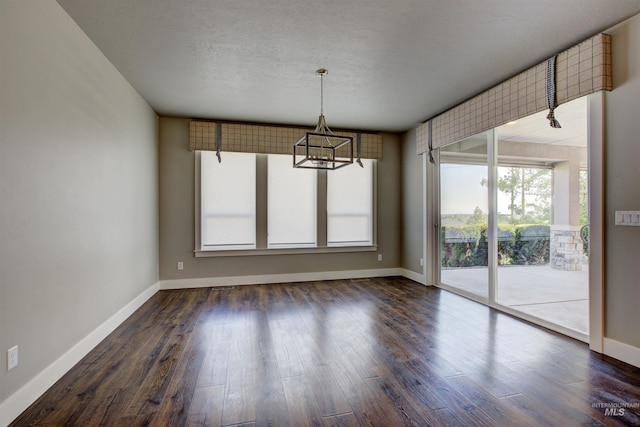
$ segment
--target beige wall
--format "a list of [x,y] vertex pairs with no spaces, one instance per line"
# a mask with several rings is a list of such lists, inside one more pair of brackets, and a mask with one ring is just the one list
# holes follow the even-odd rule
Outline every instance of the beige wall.
[[640,210],[640,182],[638,170],[640,161],[640,14],[630,20],[608,32],[612,37],[612,60],[614,91],[605,94],[605,243],[605,336],[640,349],[640,264],[637,259],[640,248],[640,228],[630,227],[615,227],[614,222],[614,211],[619,210]]
[[423,268],[420,264],[420,258],[423,258],[423,241],[424,237],[422,212],[423,206],[423,185],[422,156],[416,155],[416,135],[415,129],[407,132],[403,135],[402,144],[402,216],[403,220],[402,235],[402,255],[401,266],[406,269],[422,275]]
[[[42,0],[1,0],[0,5],[0,353],[0,404],[143,291],[158,282],[157,157],[157,116],[55,1]],[[19,367],[6,372],[6,349],[19,345]]]
[[[261,275],[388,268],[397,268],[400,264],[400,194],[401,190],[400,171],[400,136],[386,133],[383,137],[383,159],[378,162],[378,252],[287,255],[236,256],[215,258],[195,258],[193,254],[194,246],[195,161],[194,152],[188,151],[188,119],[160,117],[160,279],[167,280],[216,277]],[[177,261],[184,262],[184,270],[177,271]],[[383,254],[383,262],[377,262],[377,253]]]

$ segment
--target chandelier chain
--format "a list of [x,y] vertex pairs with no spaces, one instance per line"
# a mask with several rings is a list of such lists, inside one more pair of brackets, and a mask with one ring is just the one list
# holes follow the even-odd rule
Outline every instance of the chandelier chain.
[[323,109],[323,85],[324,75],[322,74],[320,74],[321,86],[321,115],[323,115],[324,114]]

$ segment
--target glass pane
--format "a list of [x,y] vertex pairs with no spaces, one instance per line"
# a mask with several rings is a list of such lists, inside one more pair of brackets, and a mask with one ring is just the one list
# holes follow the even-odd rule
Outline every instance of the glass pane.
[[488,196],[487,135],[483,133],[444,147],[440,149],[440,162],[441,234],[440,238],[441,258],[441,282],[469,293],[484,297],[488,297],[488,244],[487,240],[488,204]]
[[240,249],[248,249],[255,248],[256,241],[255,218],[256,195],[255,154],[245,153],[224,153],[223,163],[219,163],[214,152],[204,150],[201,154],[201,238],[202,249],[213,250]]
[[277,248],[312,247],[316,246],[317,227],[316,223],[317,209],[317,174],[315,170],[309,169],[297,169],[292,167],[292,158],[288,155],[268,155],[268,248]]
[[588,193],[586,176],[587,158],[587,130],[586,97],[558,106],[556,117],[562,125],[561,129],[550,128],[544,112],[521,119],[510,125],[498,127],[498,171],[497,194],[498,216],[498,267],[496,301],[500,304],[588,335],[588,263],[583,238],[588,219],[586,197]]
[[373,169],[374,161],[369,159],[362,159],[364,169],[356,164],[329,172],[327,176],[327,222],[328,246],[335,246],[372,245]]

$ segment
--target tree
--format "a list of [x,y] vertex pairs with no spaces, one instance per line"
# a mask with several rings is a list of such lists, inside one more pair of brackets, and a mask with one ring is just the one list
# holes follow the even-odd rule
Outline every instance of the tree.
[[486,224],[487,222],[487,216],[479,206],[476,206],[472,214],[467,220],[467,224],[473,225],[478,224]]
[[[519,167],[498,167],[499,177],[497,182],[498,190],[508,196],[509,200],[508,208],[510,213],[508,222],[512,224],[523,223],[548,223],[550,219],[551,195],[551,169]],[[487,180],[483,179],[480,185],[487,186]]]
[[581,170],[579,177],[580,198],[579,196],[580,204],[580,225],[583,226],[589,224],[588,207],[588,175],[587,170]]

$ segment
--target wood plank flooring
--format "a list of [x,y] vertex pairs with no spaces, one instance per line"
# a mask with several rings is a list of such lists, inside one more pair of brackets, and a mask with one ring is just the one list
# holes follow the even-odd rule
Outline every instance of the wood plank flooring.
[[11,424],[17,426],[506,426],[640,425],[640,369],[591,352],[585,344],[529,324],[443,290],[424,287],[402,277],[163,291],[154,296]]

